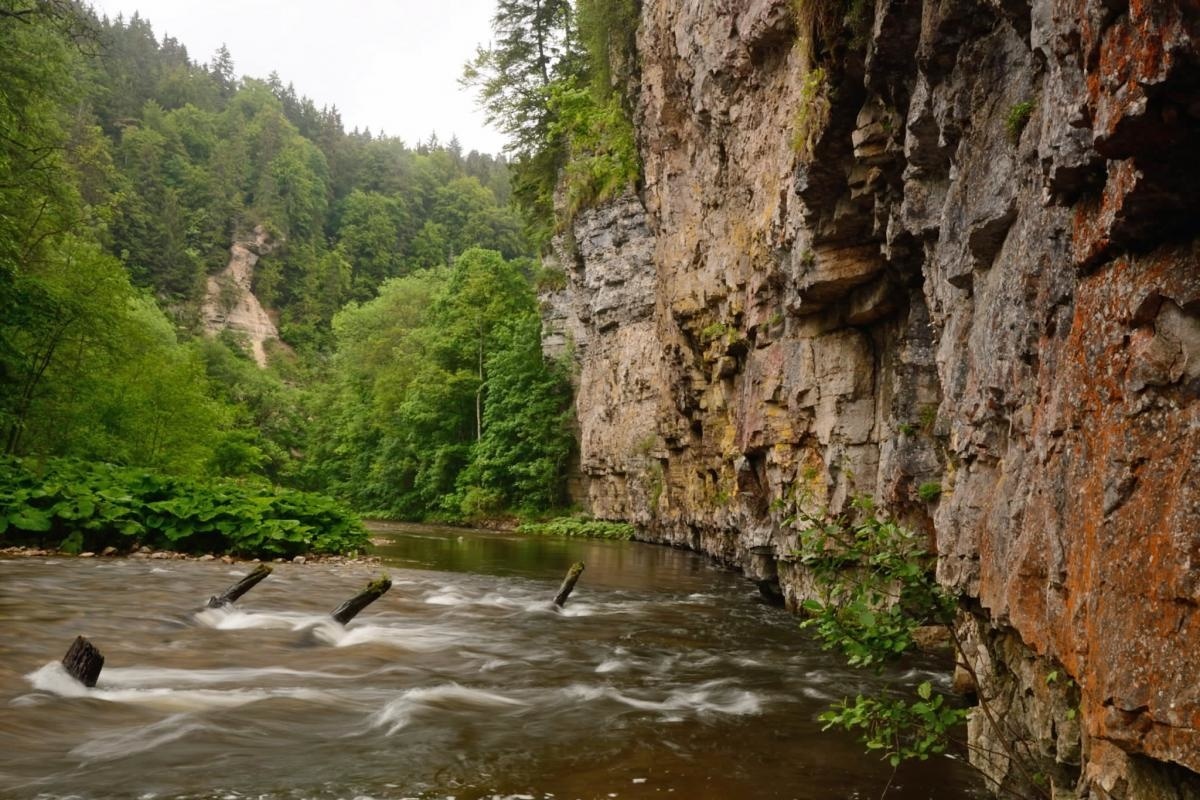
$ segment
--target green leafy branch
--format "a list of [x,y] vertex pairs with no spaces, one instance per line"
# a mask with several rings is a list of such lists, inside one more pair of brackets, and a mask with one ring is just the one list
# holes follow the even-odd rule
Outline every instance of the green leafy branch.
[[[917,629],[934,625],[946,629],[961,663],[978,687],[979,681],[954,626],[959,598],[937,583],[934,571],[936,560],[925,537],[904,527],[879,510],[869,497],[855,498],[849,514],[826,518],[804,510],[804,500],[791,500],[792,512],[783,523],[798,530],[797,561],[810,571],[819,595],[804,602],[804,627],[815,631],[824,648],[840,650],[852,666],[879,669],[914,649]],[[918,686],[914,695],[896,690],[839,702],[818,717],[827,729],[836,727],[856,734],[869,751],[878,752],[894,767],[909,759],[923,760],[946,751],[953,731],[969,718],[969,709],[954,707],[926,681]],[[1039,795],[1048,797],[1027,764],[1030,758],[1018,756],[994,713],[982,696],[978,707],[1003,744],[1005,753]]]

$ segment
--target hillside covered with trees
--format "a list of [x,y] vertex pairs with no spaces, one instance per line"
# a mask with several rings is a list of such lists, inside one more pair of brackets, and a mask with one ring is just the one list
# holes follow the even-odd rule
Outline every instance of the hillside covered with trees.
[[[335,107],[320,108],[273,73],[264,80],[235,77],[234,56],[224,48],[202,63],[173,38],[158,39],[146,18],[100,18],[74,3],[6,0],[0,20],[0,68],[7,77],[0,103],[0,411],[6,455],[32,464],[63,456],[198,478],[231,478],[331,492],[364,511],[411,518],[474,515],[560,507],[570,443],[567,369],[542,358],[535,294],[536,254],[551,227],[545,164],[558,168],[571,138],[560,113],[533,122],[528,134],[558,145],[517,144],[517,200],[513,204],[508,161],[431,139],[413,145],[368,131],[346,131]],[[262,225],[275,245],[259,262],[253,289],[281,331],[267,370],[257,368],[235,335],[204,337],[202,314],[207,279],[225,267],[231,246]],[[570,44],[536,71],[544,76],[575,63],[537,94],[563,110],[590,98],[582,49]],[[521,126],[498,98],[506,89],[489,83],[483,97],[514,133]],[[473,75],[521,72],[482,53]],[[554,37],[570,29],[572,8],[555,5]]]

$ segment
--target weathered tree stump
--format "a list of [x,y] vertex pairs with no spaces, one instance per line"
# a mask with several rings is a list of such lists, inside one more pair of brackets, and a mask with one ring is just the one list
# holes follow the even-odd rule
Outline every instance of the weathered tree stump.
[[390,579],[385,575],[367,586],[363,591],[340,606],[331,613],[331,617],[339,623],[346,624],[364,609],[388,591],[392,585]]
[[259,564],[253,571],[229,587],[221,594],[210,597],[206,607],[213,608],[223,607],[231,604],[272,573],[272,567],[265,564]]
[[95,687],[105,660],[102,654],[84,637],[79,635],[63,657],[62,662],[64,667],[70,675],[88,687]]
[[578,580],[584,569],[584,564],[581,562],[575,562],[570,567],[554,599],[555,606],[563,607],[569,596],[572,592]]

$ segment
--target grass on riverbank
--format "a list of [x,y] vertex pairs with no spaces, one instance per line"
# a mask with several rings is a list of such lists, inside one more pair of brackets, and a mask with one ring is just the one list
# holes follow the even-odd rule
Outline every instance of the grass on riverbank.
[[634,526],[625,523],[574,516],[563,516],[543,522],[526,522],[517,527],[517,532],[527,534],[609,539],[618,540],[630,540],[635,532]]
[[189,480],[134,468],[53,458],[37,465],[17,459],[0,460],[0,543],[55,548],[67,553],[95,552],[111,546],[124,553],[142,546],[188,553],[224,553],[259,558],[290,557],[308,553],[329,554],[356,553],[367,546],[367,534],[359,518],[331,497],[261,484],[224,480]]

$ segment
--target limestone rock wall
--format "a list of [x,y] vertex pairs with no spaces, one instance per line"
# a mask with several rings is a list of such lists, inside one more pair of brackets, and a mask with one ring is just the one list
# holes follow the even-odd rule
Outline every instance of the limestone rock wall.
[[[789,0],[644,0],[639,35],[640,80],[636,119],[646,175],[641,193],[581,214],[559,247],[567,287],[544,298],[551,338],[578,358],[581,465],[593,514],[636,521],[651,539],[692,547],[753,570],[752,547],[786,556],[795,543],[782,518],[797,505],[837,511],[856,493],[872,494],[929,536],[939,555],[939,579],[970,599],[965,621],[984,691],[996,695],[1011,737],[1036,751],[1062,798],[1200,798],[1200,347],[1200,4],[1187,0],[874,0],[859,18],[798,20]],[[806,577],[783,557],[777,567],[789,603],[803,597]],[[1022,777],[1003,756],[979,760],[996,780],[1020,788]],[[1045,690],[1052,671],[1075,688]],[[978,744],[989,739],[976,719],[971,734]]]

